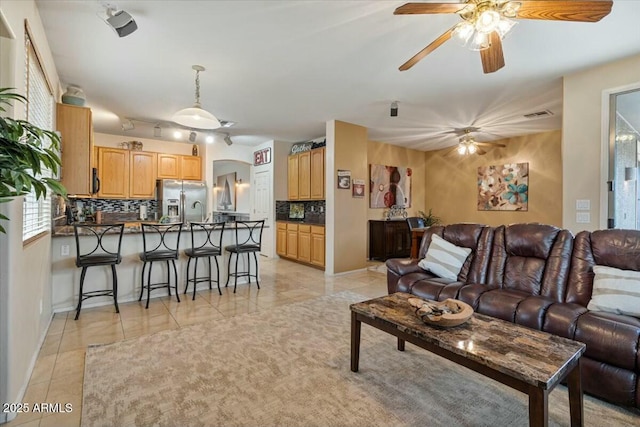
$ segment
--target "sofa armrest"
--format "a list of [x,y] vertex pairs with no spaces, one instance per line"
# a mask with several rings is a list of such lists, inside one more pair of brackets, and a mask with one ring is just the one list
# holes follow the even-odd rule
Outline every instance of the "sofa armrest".
[[418,266],[418,259],[394,258],[386,261],[387,271],[387,281],[388,293],[391,294],[397,292],[397,285],[400,278],[405,275],[418,272],[424,272],[424,270]]

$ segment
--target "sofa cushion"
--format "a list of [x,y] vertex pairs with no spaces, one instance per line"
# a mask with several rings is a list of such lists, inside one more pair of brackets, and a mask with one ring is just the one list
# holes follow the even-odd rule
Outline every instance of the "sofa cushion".
[[471,251],[471,249],[457,246],[434,234],[431,238],[431,242],[424,258],[419,263],[420,267],[442,278],[453,280],[457,280],[458,275]]
[[588,304],[587,309],[594,311],[601,311],[640,317],[640,271],[635,271],[623,270],[610,267],[596,265],[592,268],[595,275],[593,285],[592,297]]

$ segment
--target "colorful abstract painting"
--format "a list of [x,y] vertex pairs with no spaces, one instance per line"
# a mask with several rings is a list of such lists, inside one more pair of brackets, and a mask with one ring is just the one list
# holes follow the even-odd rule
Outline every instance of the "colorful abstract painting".
[[370,208],[390,208],[394,206],[402,207],[406,208],[411,207],[411,178],[412,172],[411,168],[403,167],[380,165],[371,164],[370,167]]
[[497,210],[502,211],[528,211],[528,174],[529,170],[528,163],[513,163],[509,164],[479,167],[477,179],[478,187],[478,210],[485,211]]

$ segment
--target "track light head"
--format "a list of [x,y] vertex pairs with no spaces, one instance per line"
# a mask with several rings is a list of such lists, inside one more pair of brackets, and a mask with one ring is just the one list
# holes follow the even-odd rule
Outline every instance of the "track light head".
[[224,139],[225,143],[229,146],[230,146],[234,143],[233,142],[228,134],[224,137]]
[[197,135],[198,134],[194,131],[191,131],[189,135],[189,141],[191,142],[195,142]]
[[112,7],[107,7],[106,11],[107,17],[105,21],[108,25],[112,27],[119,37],[124,37],[132,33],[138,29],[137,25],[135,21],[131,15],[127,12],[123,10],[117,10]]
[[395,101],[391,103],[390,113],[390,117],[397,117],[398,113],[398,103],[399,102]]

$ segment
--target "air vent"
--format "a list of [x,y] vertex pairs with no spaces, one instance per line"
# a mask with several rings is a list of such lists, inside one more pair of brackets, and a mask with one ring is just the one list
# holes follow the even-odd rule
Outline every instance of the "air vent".
[[553,116],[553,112],[549,110],[545,110],[541,111],[527,114],[524,115],[525,118],[530,119],[535,119],[545,117]]

